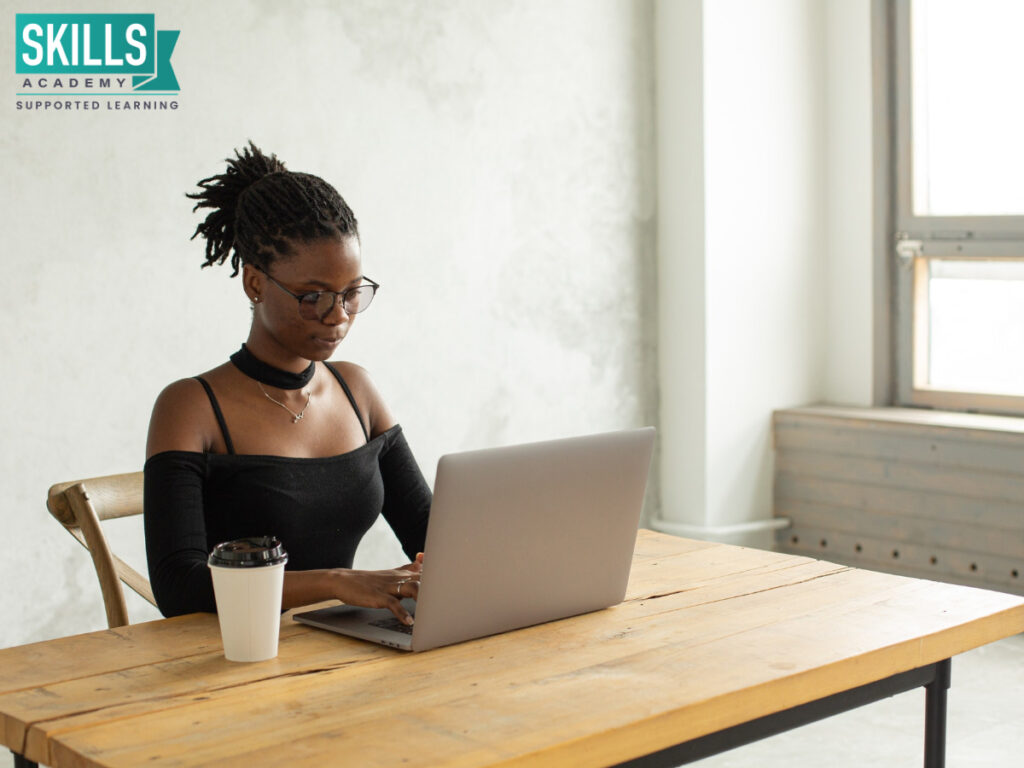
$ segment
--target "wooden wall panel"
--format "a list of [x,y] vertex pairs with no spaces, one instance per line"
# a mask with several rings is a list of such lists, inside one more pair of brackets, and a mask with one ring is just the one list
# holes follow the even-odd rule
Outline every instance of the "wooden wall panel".
[[774,414],[775,474],[774,515],[791,519],[792,526],[777,533],[777,547],[782,551],[808,555],[847,564],[1024,594],[1024,420],[963,414],[937,414],[919,410],[810,407],[779,411]]

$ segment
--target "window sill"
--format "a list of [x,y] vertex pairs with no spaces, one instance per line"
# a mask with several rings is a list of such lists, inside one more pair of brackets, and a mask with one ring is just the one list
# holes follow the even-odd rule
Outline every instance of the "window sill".
[[922,408],[836,406],[835,405],[819,404],[779,410],[773,414],[773,421],[799,419],[830,420],[859,423],[866,428],[892,429],[902,426],[909,430],[926,432],[966,430],[981,433],[989,433],[996,439],[999,435],[1024,436],[1024,417],[946,411]]

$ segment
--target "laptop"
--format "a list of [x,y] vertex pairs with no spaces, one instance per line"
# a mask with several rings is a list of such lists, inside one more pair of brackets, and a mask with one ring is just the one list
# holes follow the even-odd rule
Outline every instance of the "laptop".
[[606,608],[621,602],[625,595],[654,442],[654,427],[645,428],[444,455],[438,462],[418,599],[402,601],[415,618],[413,627],[403,626],[389,610],[340,605],[297,614],[295,620],[312,626],[406,650],[421,651]]

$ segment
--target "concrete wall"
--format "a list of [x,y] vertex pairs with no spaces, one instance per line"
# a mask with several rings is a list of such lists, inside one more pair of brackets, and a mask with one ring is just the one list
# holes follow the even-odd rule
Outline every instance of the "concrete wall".
[[[315,172],[337,185],[360,218],[366,272],[384,287],[338,355],[367,366],[399,417],[429,480],[443,452],[653,423],[656,419],[653,223],[654,199],[650,4],[628,0],[365,2],[216,2],[134,3],[99,0],[88,11],[155,11],[157,28],[182,30],[172,61],[182,89],[174,112],[18,112],[12,69],[2,104],[3,302],[0,463],[0,521],[7,533],[0,599],[0,647],[105,627],[104,616],[89,558],[43,509],[47,487],[56,481],[140,469],[151,402],[167,382],[217,366],[246,336],[250,312],[239,282],[224,268],[201,271],[202,245],[188,240],[198,220],[183,195],[250,137],[297,169]],[[376,529],[360,552],[359,565],[383,567],[404,561],[390,533]],[[4,0],[0,61],[14,61],[14,17],[25,5]],[[141,565],[141,529],[136,521],[114,525],[114,541]],[[157,616],[136,600],[129,605],[134,621]],[[68,11],[68,6],[43,3],[31,10]]]

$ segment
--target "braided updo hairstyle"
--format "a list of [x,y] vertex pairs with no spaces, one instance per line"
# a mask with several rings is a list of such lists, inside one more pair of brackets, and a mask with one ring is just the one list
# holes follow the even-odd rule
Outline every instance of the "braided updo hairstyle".
[[293,242],[307,242],[323,238],[351,236],[358,238],[357,221],[352,211],[335,189],[321,178],[310,174],[289,171],[274,154],[266,155],[250,141],[248,146],[228,159],[226,172],[198,181],[201,192],[187,193],[187,197],[197,200],[192,212],[202,208],[212,209],[191,237],[202,235],[206,241],[204,267],[222,263],[230,257],[233,277],[238,274],[242,264],[250,264],[264,270],[277,258],[291,255]]

